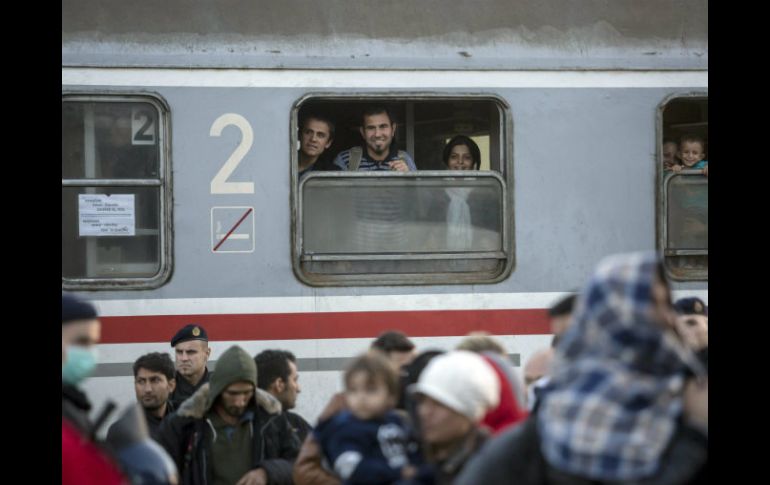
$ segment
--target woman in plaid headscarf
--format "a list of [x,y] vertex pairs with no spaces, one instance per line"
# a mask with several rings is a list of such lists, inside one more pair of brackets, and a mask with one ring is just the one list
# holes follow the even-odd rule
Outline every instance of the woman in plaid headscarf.
[[550,381],[537,414],[537,423],[541,451],[552,471],[553,478],[574,476],[593,480],[612,481],[639,480],[661,475],[663,458],[680,426],[684,403],[683,398],[689,375],[702,376],[704,369],[676,335],[669,291],[658,256],[651,252],[609,256],[602,261],[579,299],[573,323],[559,345]]

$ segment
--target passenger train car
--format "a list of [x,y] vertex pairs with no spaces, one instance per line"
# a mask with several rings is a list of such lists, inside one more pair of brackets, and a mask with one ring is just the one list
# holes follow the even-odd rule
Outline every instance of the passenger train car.
[[[299,359],[301,391],[297,411],[312,422],[341,381],[343,365],[385,329],[401,329],[422,348],[452,348],[468,331],[487,330],[502,339],[517,367],[551,339],[546,309],[562,296],[580,289],[601,257],[615,252],[659,249],[677,296],[695,295],[708,300],[708,179],[696,171],[665,173],[661,165],[663,140],[692,132],[708,140],[707,1],[525,2],[343,1],[225,2],[63,0],[62,31],[62,287],[97,303],[103,325],[99,368],[84,386],[98,406],[108,398],[124,405],[134,400],[131,363],[147,351],[173,352],[168,342],[179,327],[192,322],[203,324],[212,340],[212,368],[223,351],[235,342],[253,354],[267,348],[290,349]],[[298,178],[298,127],[304,114],[320,111],[336,122],[336,134],[326,157],[361,143],[356,125],[364,105],[384,104],[395,114],[397,147],[413,155],[418,172],[317,172]],[[483,151],[480,171],[446,171],[440,156],[445,143],[456,134],[472,135]],[[486,220],[465,222],[472,242],[460,244],[450,238],[447,193],[476,194],[466,200]]]

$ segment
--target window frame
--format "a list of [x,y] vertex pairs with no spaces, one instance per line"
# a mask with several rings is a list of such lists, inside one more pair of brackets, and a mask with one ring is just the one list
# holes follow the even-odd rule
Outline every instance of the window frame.
[[67,278],[62,275],[62,289],[75,291],[82,290],[124,290],[128,289],[145,290],[158,288],[164,285],[171,277],[173,265],[173,234],[171,209],[173,205],[172,192],[171,149],[171,111],[167,102],[157,93],[145,91],[62,90],[62,105],[67,102],[84,103],[146,103],[152,105],[157,111],[158,128],[159,174],[158,179],[62,179],[62,188],[119,187],[156,187],[160,190],[159,205],[158,235],[160,248],[158,272],[153,277]]
[[[509,278],[515,267],[515,228],[513,186],[513,119],[510,107],[506,100],[495,94],[479,92],[474,93],[406,92],[368,92],[347,95],[329,92],[312,92],[304,95],[294,102],[290,116],[290,176],[291,214],[290,235],[292,247],[292,268],[297,278],[306,285],[313,287],[399,286],[430,285],[494,284]],[[501,271],[491,278],[483,278],[477,273],[454,279],[446,273],[428,272],[416,274],[399,274],[385,275],[374,273],[364,273],[344,275],[305,273],[302,267],[302,236],[301,191],[304,184],[312,178],[363,178],[382,177],[433,178],[446,177],[461,178],[472,176],[497,179],[501,185],[502,231],[504,262]],[[499,143],[500,166],[502,173],[496,170],[469,173],[465,171],[431,170],[401,173],[381,172],[310,172],[302,181],[298,180],[299,112],[305,102],[314,100],[349,102],[367,101],[371,102],[468,101],[492,101],[499,110]],[[421,259],[476,259],[461,257],[447,258],[445,253],[428,253]],[[371,260],[383,259],[374,254]],[[358,256],[344,259],[363,259]]]
[[[669,264],[669,257],[694,255],[708,257],[708,251],[698,250],[691,251],[685,250],[673,250],[668,248],[668,186],[671,179],[680,174],[667,174],[663,171],[661,162],[662,158],[662,148],[664,137],[664,113],[669,103],[683,100],[704,101],[708,102],[708,92],[702,91],[695,91],[686,93],[677,93],[667,96],[658,106],[656,116],[656,133],[657,137],[655,166],[656,188],[656,238],[657,248],[662,257],[667,277],[675,281],[708,282],[708,268],[687,270],[678,269],[673,270]],[[683,170],[680,176],[692,176],[698,174],[699,170]]]

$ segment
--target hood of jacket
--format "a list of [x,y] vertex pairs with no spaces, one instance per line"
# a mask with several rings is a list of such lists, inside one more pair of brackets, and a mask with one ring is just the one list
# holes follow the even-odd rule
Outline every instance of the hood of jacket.
[[211,408],[221,393],[230,385],[237,382],[249,382],[255,387],[255,393],[250,405],[258,405],[270,414],[276,414],[281,412],[280,402],[270,394],[257,388],[257,372],[256,363],[248,353],[239,346],[232,346],[225,351],[217,362],[216,369],[212,374],[209,382],[205,384],[189,398],[183,402],[179,409],[178,415],[199,418],[204,416]]
[[[210,383],[206,383],[191,396],[180,405],[177,414],[181,417],[200,419],[206,415],[215,401],[212,396]],[[250,407],[257,406],[262,408],[269,414],[280,414],[282,409],[281,404],[274,396],[263,390],[256,388],[255,393],[250,403]]]
[[248,353],[240,347],[236,345],[229,348],[225,351],[217,362],[216,367],[216,371],[211,375],[209,383],[210,388],[208,408],[210,407],[219,395],[230,385],[234,383],[243,381],[251,383],[256,389],[257,383],[257,370],[256,363]]

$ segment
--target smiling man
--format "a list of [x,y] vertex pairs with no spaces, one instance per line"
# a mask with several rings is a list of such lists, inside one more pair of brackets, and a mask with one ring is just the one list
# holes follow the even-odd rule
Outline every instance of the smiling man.
[[362,146],[349,149],[338,154],[333,163],[343,170],[357,171],[416,171],[416,166],[410,155],[405,151],[397,150],[394,141],[397,125],[388,109],[383,106],[371,106],[364,110],[362,117],[362,123],[359,130],[364,142]]
[[189,324],[178,331],[171,341],[171,345],[175,350],[176,372],[175,376],[176,386],[171,396],[171,401],[175,409],[178,409],[182,402],[196,392],[204,384],[209,381],[210,376],[206,366],[212,350],[208,347],[208,337],[204,328],[196,324]]

